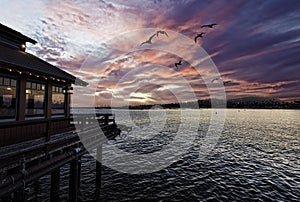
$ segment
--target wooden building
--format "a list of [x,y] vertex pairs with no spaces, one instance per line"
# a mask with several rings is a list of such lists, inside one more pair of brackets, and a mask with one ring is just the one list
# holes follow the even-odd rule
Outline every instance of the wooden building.
[[[26,52],[26,43],[36,44],[36,41],[12,29],[0,24],[0,201],[26,201],[25,189],[28,184],[37,180],[41,177],[50,173],[51,177],[50,201],[59,201],[60,167],[70,163],[69,192],[69,201],[77,201],[77,197],[80,187],[81,163],[81,156],[87,153],[86,146],[97,149],[97,160],[101,158],[102,144],[109,139],[116,137],[120,132],[116,125],[112,114],[90,114],[74,115],[70,114],[71,84],[85,86],[87,83],[31,54]],[[101,161],[96,161],[96,191],[101,188]],[[102,128],[103,134],[99,136],[98,127]],[[80,125],[75,128],[74,124]]]
[[0,24],[0,146],[3,146],[43,137],[48,138],[53,134],[70,130],[70,98],[71,84],[82,85],[87,85],[87,83],[33,55],[26,52],[26,43],[36,44],[36,41],[10,28]]

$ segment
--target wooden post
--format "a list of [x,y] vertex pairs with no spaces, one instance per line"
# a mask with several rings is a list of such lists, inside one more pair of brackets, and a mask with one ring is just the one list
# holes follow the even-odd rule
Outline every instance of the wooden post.
[[[51,83],[47,83],[46,86],[46,119],[48,120],[46,124],[46,141],[49,141],[50,139],[51,123],[52,104],[52,85]],[[48,148],[47,147],[46,150],[46,154],[48,150]]]
[[1,200],[4,201],[12,201],[12,197],[11,194],[9,194],[7,195],[2,197]]
[[108,125],[109,123],[109,115],[107,114],[103,115],[105,116],[105,125]]
[[65,113],[66,117],[70,117],[70,111],[71,99],[71,95],[68,91],[68,89],[72,88],[71,87],[69,84],[67,88],[66,87],[65,102],[65,111],[66,109]]
[[46,118],[50,119],[51,118],[52,110],[52,85],[51,83],[47,83],[46,86]]
[[79,157],[78,160],[78,179],[77,183],[78,191],[80,191],[80,187],[81,173],[81,157]]
[[97,158],[96,165],[96,191],[100,191],[101,187],[101,180],[102,164],[102,143],[101,145],[97,147],[97,156],[96,160]]
[[77,202],[78,196],[78,159],[75,159],[71,161],[70,166],[69,185],[69,202]]
[[50,139],[51,124],[51,119],[48,119],[46,123],[46,131],[47,129],[46,134],[46,141],[49,141]]
[[24,187],[19,188],[16,192],[15,190],[14,195],[13,202],[21,202],[26,201]]
[[51,176],[51,185],[50,196],[50,200],[51,202],[55,202],[59,201],[59,191],[60,175],[60,168],[55,169],[57,170],[52,171]]
[[18,93],[17,91],[19,98],[18,96],[17,111],[17,115],[16,120],[19,121],[25,120],[25,111],[26,95],[26,80],[22,75],[20,78],[18,89]]

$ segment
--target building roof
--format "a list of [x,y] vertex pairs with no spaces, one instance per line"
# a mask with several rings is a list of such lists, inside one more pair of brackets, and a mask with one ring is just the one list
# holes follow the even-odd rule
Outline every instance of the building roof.
[[35,56],[26,52],[11,48],[10,47],[0,46],[0,63],[15,67],[21,70],[22,71],[26,71],[42,75],[48,77],[53,77],[56,79],[62,79],[75,84],[78,85],[86,86],[88,84],[87,83],[64,71]]
[[21,33],[6,26],[0,23],[0,26],[1,34],[6,35],[13,39],[19,40],[25,42],[29,42],[33,44],[34,44],[38,43],[34,40],[26,36]]

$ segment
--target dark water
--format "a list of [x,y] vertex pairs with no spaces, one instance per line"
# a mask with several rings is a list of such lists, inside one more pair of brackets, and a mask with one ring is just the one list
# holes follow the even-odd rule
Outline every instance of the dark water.
[[[300,124],[300,110],[241,110],[233,109],[227,111],[226,121],[217,143],[204,158],[199,158],[199,149],[208,129],[210,118],[213,114],[211,110],[190,111],[191,117],[196,117],[200,113],[200,122],[197,137],[186,153],[166,168],[153,172],[142,174],[131,174],[119,172],[107,167],[103,167],[102,190],[100,194],[95,194],[95,161],[91,155],[85,155],[82,159],[82,175],[80,201],[146,201],[205,201],[300,201],[300,136],[299,132]],[[169,110],[167,114],[166,123],[160,132],[155,132],[148,142],[143,139],[143,144],[137,144],[142,141],[131,137],[142,133],[128,133],[126,137],[108,143],[128,152],[147,153],[147,150],[154,152],[173,139],[180,124],[175,122],[180,115],[178,110]],[[29,201],[49,201],[49,176],[45,176],[35,184],[35,193],[33,184],[28,191],[30,196]],[[155,115],[150,116],[147,111],[136,111],[131,114],[134,123],[133,127],[146,128],[149,121],[155,119]],[[60,195],[62,201],[68,201],[68,164],[61,169],[62,177]],[[117,118],[117,123],[131,125],[128,121],[121,118]]]

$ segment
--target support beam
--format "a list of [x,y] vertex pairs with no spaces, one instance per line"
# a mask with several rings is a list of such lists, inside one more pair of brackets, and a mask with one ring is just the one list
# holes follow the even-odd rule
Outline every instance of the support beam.
[[25,120],[25,114],[26,92],[26,79],[22,76],[21,76],[19,81],[18,88],[18,94],[17,111],[17,115],[16,119],[17,121],[21,121]]
[[0,200],[5,201],[12,201],[12,196],[13,195],[9,194],[0,198],[2,199]]
[[51,83],[47,83],[46,88],[46,118],[50,119],[51,118],[52,110],[52,85]]
[[57,169],[51,172],[51,185],[50,196],[50,200],[51,202],[55,202],[59,201],[59,192],[60,176],[60,168],[57,168]]
[[[67,92],[65,95],[65,107],[66,111],[65,113],[66,117],[70,117],[70,112],[71,98],[71,94]],[[67,90],[68,92],[68,89],[72,88],[70,87],[72,86],[68,85]]]
[[[52,85],[51,83],[47,83],[46,86],[46,117],[48,120],[48,122],[46,124],[46,141],[48,141],[50,140],[51,126],[51,122],[52,106]],[[46,146],[46,153],[48,156],[48,149]]]
[[78,160],[78,179],[77,184],[78,190],[80,193],[80,187],[81,173],[81,157],[79,157]]
[[13,202],[21,202],[26,201],[25,192],[24,187],[19,188],[17,191],[14,192]]
[[102,164],[102,143],[101,145],[97,147],[97,154],[96,169],[96,191],[100,191],[101,187],[101,180]]
[[78,159],[75,159],[71,161],[70,166],[69,185],[69,202],[77,202],[78,198]]

